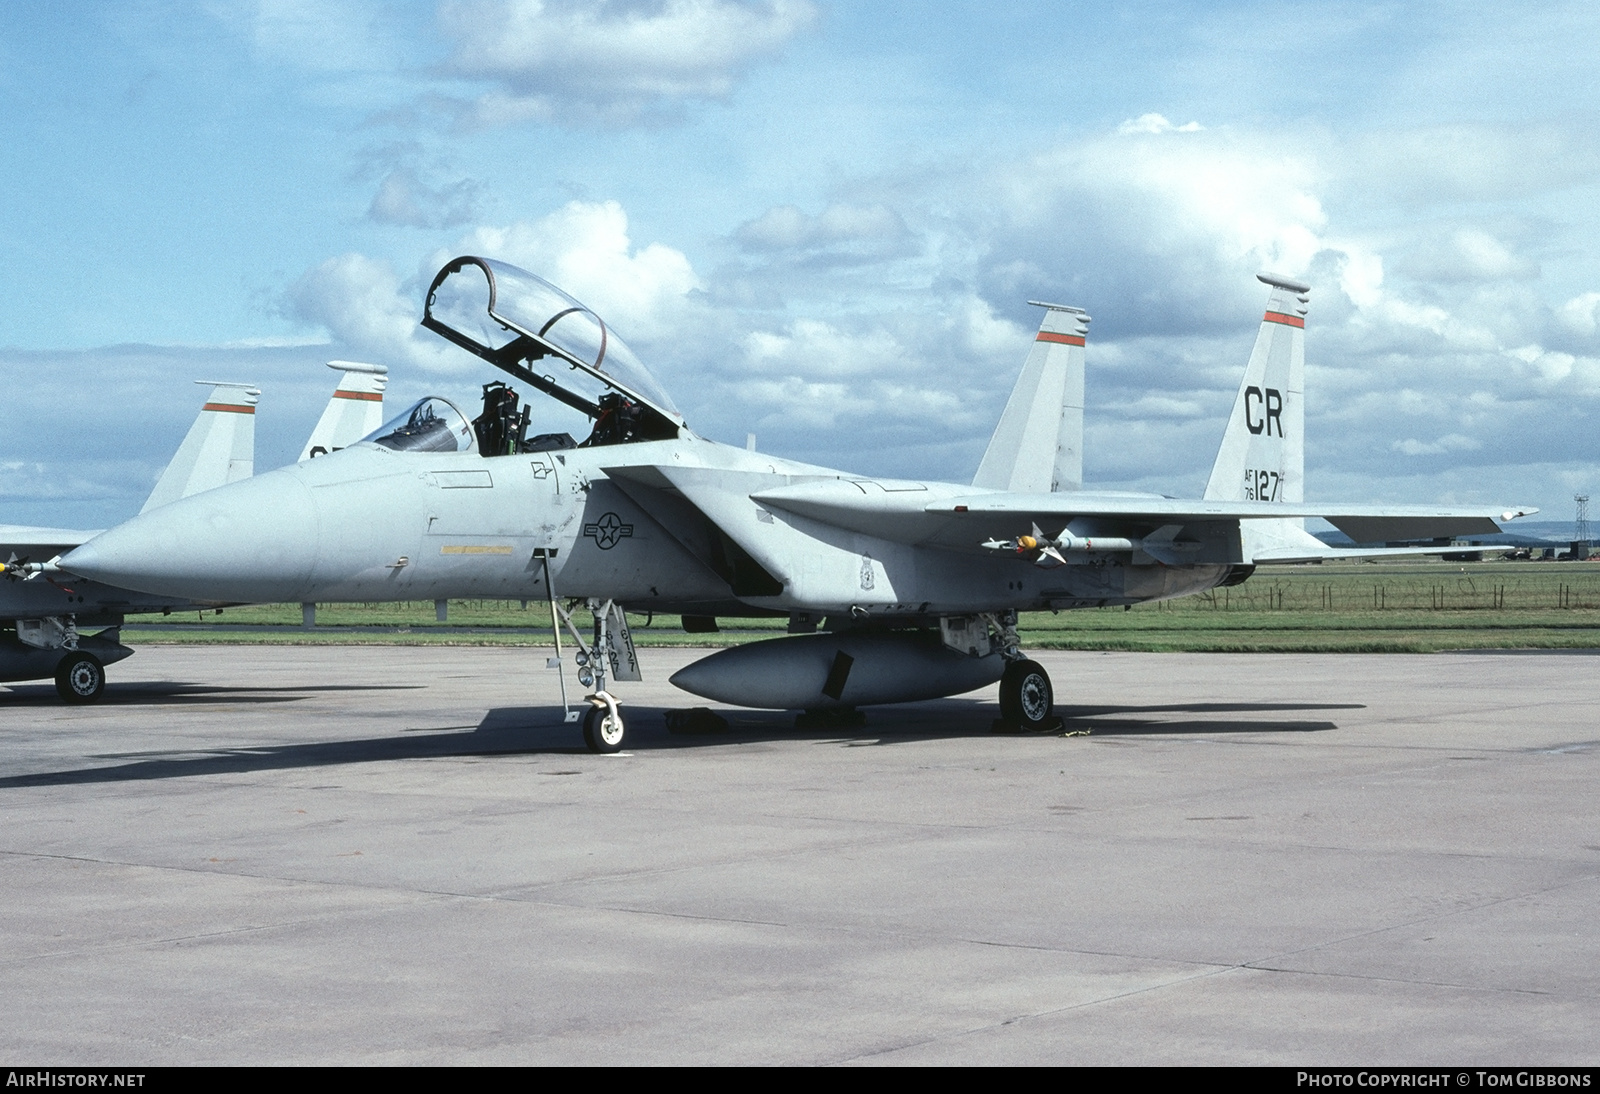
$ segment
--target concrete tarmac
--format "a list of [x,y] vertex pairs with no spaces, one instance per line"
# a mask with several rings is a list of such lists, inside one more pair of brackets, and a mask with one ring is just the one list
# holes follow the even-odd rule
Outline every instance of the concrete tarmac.
[[669,736],[661,710],[696,705],[664,680],[701,651],[642,650],[647,683],[619,686],[634,741],[620,757],[587,754],[576,726],[562,726],[546,650],[347,647],[148,647],[116,667],[103,705],[69,709],[47,683],[0,688],[0,1062],[31,1064],[346,1063],[1049,1063],[1571,1065],[1600,1063],[1600,659],[1585,654],[1339,655],[1042,654],[1074,736],[993,736],[994,694],[872,711],[863,729],[794,730],[792,715],[731,710],[727,735]]

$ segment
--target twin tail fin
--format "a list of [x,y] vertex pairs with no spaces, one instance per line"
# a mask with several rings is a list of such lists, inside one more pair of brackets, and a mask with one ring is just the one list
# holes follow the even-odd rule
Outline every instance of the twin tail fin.
[[995,430],[972,485],[1015,492],[1038,493],[1079,490],[1082,486],[1085,346],[1090,316],[1081,309],[1036,301],[1028,302],[1046,310],[1034,343]]

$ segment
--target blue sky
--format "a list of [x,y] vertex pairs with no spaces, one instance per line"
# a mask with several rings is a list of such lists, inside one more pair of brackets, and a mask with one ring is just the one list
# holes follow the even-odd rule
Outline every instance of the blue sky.
[[199,405],[198,378],[259,382],[257,469],[292,461],[329,391],[331,357],[388,363],[393,403],[433,391],[467,398],[490,375],[416,326],[425,281],[452,253],[487,253],[541,272],[597,308],[659,374],[694,427],[708,436],[864,472],[969,480],[1029,343],[1037,297],[1090,309],[1087,478],[1104,485],[1194,494],[1203,484],[1265,297],[1258,269],[1306,277],[1314,286],[1308,328],[1308,497],[1351,500],[1529,503],[1568,519],[1573,492],[1599,487],[1592,415],[1600,398],[1600,97],[1594,5],[1328,4],[916,5],[688,0],[646,3],[470,2],[388,5],[322,2],[7,5],[0,9],[0,257],[11,282],[0,315],[0,522],[103,526],[134,514]]

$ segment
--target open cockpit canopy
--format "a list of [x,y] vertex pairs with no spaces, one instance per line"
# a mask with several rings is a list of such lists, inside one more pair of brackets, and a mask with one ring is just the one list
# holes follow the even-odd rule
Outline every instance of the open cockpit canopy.
[[[598,420],[615,400],[591,393],[595,381],[660,418],[647,433],[674,437],[683,420],[665,391],[629,348],[592,310],[542,278],[497,260],[462,255],[446,264],[437,274],[428,292],[422,325],[530,385]],[[553,357],[567,367],[550,372],[546,363]]]

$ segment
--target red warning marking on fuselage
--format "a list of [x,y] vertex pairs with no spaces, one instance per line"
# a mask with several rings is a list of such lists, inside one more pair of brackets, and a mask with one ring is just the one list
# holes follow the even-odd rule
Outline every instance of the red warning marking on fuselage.
[[335,391],[334,397],[337,398],[366,401],[382,401],[384,396],[380,393],[346,391],[341,389]]
[[1264,322],[1271,322],[1303,329],[1305,325],[1305,321],[1303,317],[1272,311],[1267,311],[1264,316]]
[[251,414],[255,414],[255,407],[247,405],[208,403],[203,406],[202,411],[225,412]]
[[1054,332],[1041,331],[1037,334],[1036,341],[1046,342],[1081,347],[1085,346],[1085,337],[1080,335],[1063,334]]

